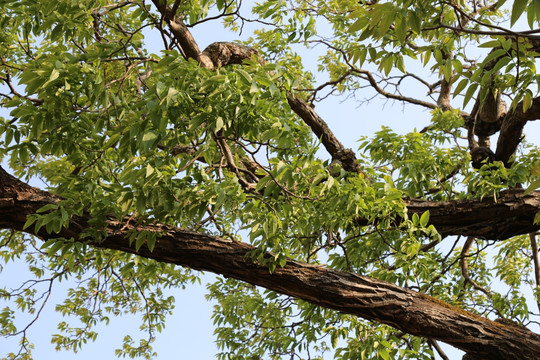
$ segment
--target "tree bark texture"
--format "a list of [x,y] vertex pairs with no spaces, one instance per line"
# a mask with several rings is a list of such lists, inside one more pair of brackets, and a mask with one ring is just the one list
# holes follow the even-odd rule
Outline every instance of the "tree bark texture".
[[[411,334],[440,340],[459,348],[478,359],[535,359],[540,352],[540,336],[525,328],[497,323],[454,307],[424,294],[416,292],[379,280],[288,259],[286,265],[270,273],[267,268],[254,263],[247,254],[256,249],[248,244],[220,238],[188,230],[161,225],[141,226],[127,219],[121,221],[111,217],[108,221],[107,236],[99,241],[84,239],[94,246],[131,253],[160,261],[212,272],[237,279],[345,313],[380,322]],[[0,167],[0,228],[22,230],[28,216],[44,205],[58,203],[61,199],[53,194],[30,186],[12,176]],[[514,194],[502,197],[490,205],[500,210],[491,213],[501,217],[492,219],[491,227],[506,218],[513,218],[515,211],[526,213],[529,208],[530,216],[537,211],[527,202],[538,201],[540,193],[536,192],[528,196]],[[86,217],[73,217],[68,226],[58,234],[51,235],[42,230],[34,232],[31,225],[26,231],[43,239],[58,237],[79,239],[81,234],[89,226]],[[475,216],[489,208],[485,200],[469,200],[446,203],[446,209],[455,209],[462,219]],[[153,252],[143,245],[138,251],[125,235],[132,230],[139,231],[155,231],[159,233],[158,240]],[[448,219],[456,217],[456,212],[442,211],[432,220],[453,229],[456,222]],[[412,208],[423,211],[433,205],[416,199]],[[479,228],[488,227],[487,222]]]
[[430,224],[434,225],[442,236],[455,235],[471,236],[486,239],[502,240],[517,235],[530,233],[540,229],[540,224],[534,224],[534,218],[540,207],[540,190],[527,195],[523,195],[523,189],[513,189],[502,192],[499,198],[487,197],[480,199],[457,200],[434,202],[417,199],[405,200],[409,213],[416,213],[420,215],[427,210],[430,214]]

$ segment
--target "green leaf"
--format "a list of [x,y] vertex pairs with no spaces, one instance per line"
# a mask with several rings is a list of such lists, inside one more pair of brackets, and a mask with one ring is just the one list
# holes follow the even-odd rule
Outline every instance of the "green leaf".
[[466,87],[469,82],[469,80],[465,78],[466,79],[462,79],[455,88],[453,94],[453,96],[454,98],[461,93],[462,90]]
[[452,62],[453,67],[458,74],[462,72],[463,70],[463,66],[461,62],[457,59],[453,59]]
[[513,26],[523,13],[525,10],[527,6],[528,2],[528,0],[514,0],[514,3],[512,7],[511,16],[511,26]]
[[365,16],[361,16],[363,17],[358,18],[349,29],[350,34],[351,33],[354,33],[360,30],[365,28],[365,27],[369,22],[369,17]]
[[55,80],[59,77],[60,73],[57,69],[53,69],[51,72],[49,79],[41,86],[43,88],[47,86],[49,84]]
[[470,100],[474,94],[478,86],[477,82],[476,84],[472,84],[467,90],[464,99],[463,104],[464,108]]
[[417,213],[413,213],[411,220],[412,220],[413,225],[418,226],[419,224],[419,217]]
[[491,40],[484,43],[478,45],[477,47],[482,48],[494,48],[500,46],[501,46],[501,42],[498,40]]
[[149,131],[145,132],[142,138],[142,147],[145,151],[153,147],[157,143],[159,135],[154,131]]
[[493,59],[500,57],[501,57],[507,54],[507,50],[506,50],[502,48],[501,49],[497,49],[491,52],[486,57],[483,62],[483,64],[486,64]]
[[223,128],[224,124],[223,118],[222,117],[218,117],[216,120],[215,128],[214,131],[217,132]]
[[253,80],[250,74],[248,73],[244,70],[239,68],[239,69],[235,70],[240,74],[240,79],[247,85],[251,85],[251,84]]
[[523,101],[523,112],[525,112],[532,107],[532,94],[530,90],[527,90],[524,95],[523,98],[522,103]]
[[533,0],[533,2],[535,9],[536,19],[539,23],[540,21],[540,0]]
[[144,195],[140,194],[137,198],[136,205],[137,210],[139,214],[145,214],[146,212],[146,198]]
[[410,27],[415,34],[420,34],[421,32],[421,25],[422,27],[421,21],[416,12],[412,10],[409,10],[408,13],[407,19]]
[[389,360],[390,358],[390,356],[387,350],[387,349],[384,349],[384,348],[377,351],[378,355],[384,360]]
[[537,189],[540,188],[540,179],[535,179],[524,192],[524,195],[530,194],[531,193]]
[[34,216],[28,216],[26,221],[24,225],[23,226],[23,230],[24,230],[34,223],[38,219]]
[[147,178],[154,173],[155,169],[154,168],[151,164],[147,164],[145,177]]
[[151,253],[154,249],[157,241],[157,238],[154,236],[149,236],[149,238],[147,240],[147,246]]
[[65,244],[63,241],[59,240],[56,240],[48,250],[47,252],[49,256],[51,256],[57,253],[58,250],[62,248]]
[[442,69],[443,69],[443,73],[446,80],[446,81],[450,81],[452,74],[452,63],[450,60],[446,60],[446,62]]
[[146,239],[144,235],[142,234],[138,234],[136,239],[135,246],[135,250],[138,251],[139,251],[142,246],[146,241]]
[[428,225],[430,216],[429,210],[423,213],[420,218],[420,224],[422,227],[426,227]]
[[168,92],[166,98],[166,102],[167,106],[170,106],[176,99],[178,94],[178,90],[172,87],[168,89]]

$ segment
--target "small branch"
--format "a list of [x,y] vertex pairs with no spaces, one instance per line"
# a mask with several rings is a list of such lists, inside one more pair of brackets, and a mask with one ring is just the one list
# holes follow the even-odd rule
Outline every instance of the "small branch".
[[[6,83],[9,88],[11,93],[16,96],[30,101],[36,106],[41,105],[44,103],[44,99],[38,99],[30,97],[23,95],[16,91],[16,90],[11,81],[11,77],[9,73],[7,71],[6,76],[6,77],[2,79]],[[5,96],[9,98],[9,96],[3,95]]]
[[[256,188],[256,183],[252,183],[247,181],[240,172],[242,171],[246,172],[247,170],[239,168],[236,164],[231,150],[223,136],[223,131],[221,130],[213,135],[221,151],[227,162],[229,169],[235,173],[239,181],[242,186],[247,192],[253,192]],[[249,173],[250,176],[254,179],[256,179],[256,175]]]
[[497,36],[508,36],[521,37],[529,39],[536,40],[540,39],[540,36],[535,34],[540,34],[540,30],[535,30],[519,32],[514,32],[507,29],[503,29],[502,31],[494,31],[478,30],[468,29],[447,25],[441,24],[439,25],[430,27],[422,28],[422,31],[438,30],[442,29],[446,29],[454,31],[457,34],[463,33],[476,35]]
[[445,353],[435,340],[429,339],[428,338],[428,343],[436,350],[438,354],[442,359],[443,360],[449,360],[448,356]]
[[[347,54],[343,49],[339,49],[325,41],[321,40],[317,40],[316,43],[321,43],[333,50],[341,54],[345,62],[349,67],[351,72],[359,74],[364,76],[359,77],[366,79],[376,92],[383,96],[387,98],[401,101],[426,107],[432,109],[439,108],[436,104],[431,103],[417,99],[401,95],[390,93],[381,88],[373,76],[369,71],[358,68],[351,63]],[[418,80],[418,77],[410,74],[405,74],[413,77]],[[425,84],[425,81],[420,81]]]
[[358,74],[364,75],[366,79],[374,90],[381,95],[387,98],[401,101],[426,107],[432,109],[438,108],[438,105],[417,99],[405,96],[393,94],[388,92],[381,88],[371,73],[371,72],[354,67],[353,71]]
[[[540,288],[540,267],[539,252],[538,245],[536,239],[536,237],[537,233],[531,233],[529,234],[530,238],[532,251],[532,258],[534,266],[534,275],[537,289],[539,286]],[[537,304],[539,311],[540,309],[540,300],[537,295],[536,300]]]
[[468,270],[468,263],[467,259],[469,256],[469,251],[475,239],[474,237],[468,237],[463,247],[460,257],[460,264],[463,275],[465,279],[465,284],[467,283],[471,284],[473,288],[484,293],[490,298],[492,297],[491,293],[478,284],[470,278]]
[[313,92],[310,96],[310,103],[312,103],[316,98],[317,93],[323,89],[328,86],[333,86],[338,84],[345,80],[352,72],[353,71],[349,70],[341,76],[338,79],[329,81],[315,88],[309,89],[295,89],[296,91],[309,92]]

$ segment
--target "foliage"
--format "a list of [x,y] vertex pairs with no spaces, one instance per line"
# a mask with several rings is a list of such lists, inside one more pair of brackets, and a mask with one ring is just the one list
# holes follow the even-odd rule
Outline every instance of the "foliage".
[[[95,239],[103,237],[107,216],[135,218],[139,225],[159,223],[251,242],[258,247],[253,258],[262,262],[264,251],[272,251],[276,258],[263,264],[273,271],[289,257],[374,277],[429,294],[451,304],[487,316],[504,316],[527,325],[539,315],[523,292],[533,290],[539,303],[538,286],[530,279],[533,257],[526,235],[498,242],[477,239],[469,252],[467,277],[459,263],[463,256],[462,239],[443,239],[429,222],[430,213],[409,216],[403,199],[418,198],[434,201],[488,197],[517,186],[537,188],[540,163],[537,147],[523,141],[510,164],[500,161],[472,169],[465,112],[495,93],[505,94],[510,110],[531,110],[540,89],[535,59],[539,56],[538,40],[500,30],[499,22],[536,27],[540,18],[540,4],[537,0],[499,1],[303,1],[265,0],[253,5],[251,17],[260,25],[245,43],[257,49],[264,62],[254,58],[213,71],[184,56],[170,36],[156,6],[140,1],[0,1],[0,123],[1,139],[0,156],[19,178],[40,179],[64,200],[28,218],[26,228],[45,229],[51,238],[44,243],[23,233],[3,231],[0,243],[1,265],[15,261],[26,262],[33,278],[16,289],[1,289],[0,296],[10,304],[0,311],[0,335],[21,337],[21,348],[3,356],[9,359],[31,358],[32,344],[14,315],[23,312],[37,317],[53,283],[70,279],[74,284],[56,311],[74,320],[60,322],[52,341],[56,348],[77,351],[96,338],[96,326],[124,313],[138,313],[148,338],[137,341],[127,334],[116,356],[154,358],[151,344],[175,303],[165,290],[197,281],[197,273],[137,256],[90,247],[83,242],[53,237],[75,216],[90,215],[92,226],[83,235]],[[228,279],[219,278],[209,286],[209,298],[219,301],[213,316],[220,359],[319,358],[331,354],[338,359],[432,359],[434,343],[383,326]],[[427,128],[408,132],[385,126],[371,137],[353,128],[361,172],[349,172],[320,151],[320,140],[292,110],[286,97],[292,92],[313,105],[331,95],[355,98],[365,107],[376,96],[429,109]],[[241,33],[249,20],[241,1],[179,1],[178,14],[193,29],[210,19],[221,20],[224,27]],[[155,246],[157,234],[139,232],[130,234],[136,248]],[[441,82],[452,85],[452,107],[441,106]],[[319,51],[318,68],[304,68],[308,51]],[[164,51],[150,54],[146,45],[162,36]],[[405,96],[426,92],[427,96]]]

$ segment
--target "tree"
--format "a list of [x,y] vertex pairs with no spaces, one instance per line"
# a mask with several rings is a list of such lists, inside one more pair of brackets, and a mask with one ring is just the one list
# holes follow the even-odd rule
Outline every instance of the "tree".
[[[161,290],[197,280],[191,269],[210,271],[225,276],[210,287],[210,296],[221,303],[214,316],[220,358],[314,358],[332,350],[339,359],[445,357],[437,342],[441,341],[464,350],[469,359],[533,359],[540,353],[540,336],[530,329],[537,323],[540,309],[540,267],[537,241],[540,157],[537,149],[522,134],[527,123],[540,117],[535,61],[540,50],[538,1],[517,0],[505,11],[504,1],[265,1],[248,7],[240,1],[44,1],[2,2],[0,55],[1,106],[10,112],[1,125],[4,146],[0,152],[14,176],[0,168],[0,220],[2,261],[26,261],[35,278],[15,290],[3,289],[0,295],[14,304],[0,312],[3,336],[21,336],[21,345],[9,358],[31,358],[27,328],[15,323],[14,308],[39,315],[43,300],[35,285],[73,277],[78,283],[56,310],[77,317],[82,326],[62,322],[52,340],[59,348],[76,349],[96,336],[93,326],[123,312],[140,312],[149,337],[137,344],[128,336],[116,355],[153,357],[152,343],[173,303]],[[358,99],[365,108],[374,97],[429,110],[430,125],[403,135],[385,127],[371,138],[362,137],[361,123],[354,132],[361,141],[357,152],[344,146],[315,108],[333,95]],[[245,43],[216,41],[201,51],[191,29],[211,20],[240,33],[248,23],[259,27]],[[301,52],[324,49],[318,61],[321,81],[302,66]],[[163,51],[154,55],[145,49],[145,30],[161,36]],[[41,190],[23,182],[38,176],[49,189]],[[522,16],[533,30],[515,30]],[[495,147],[489,143],[492,135],[499,135]]]

